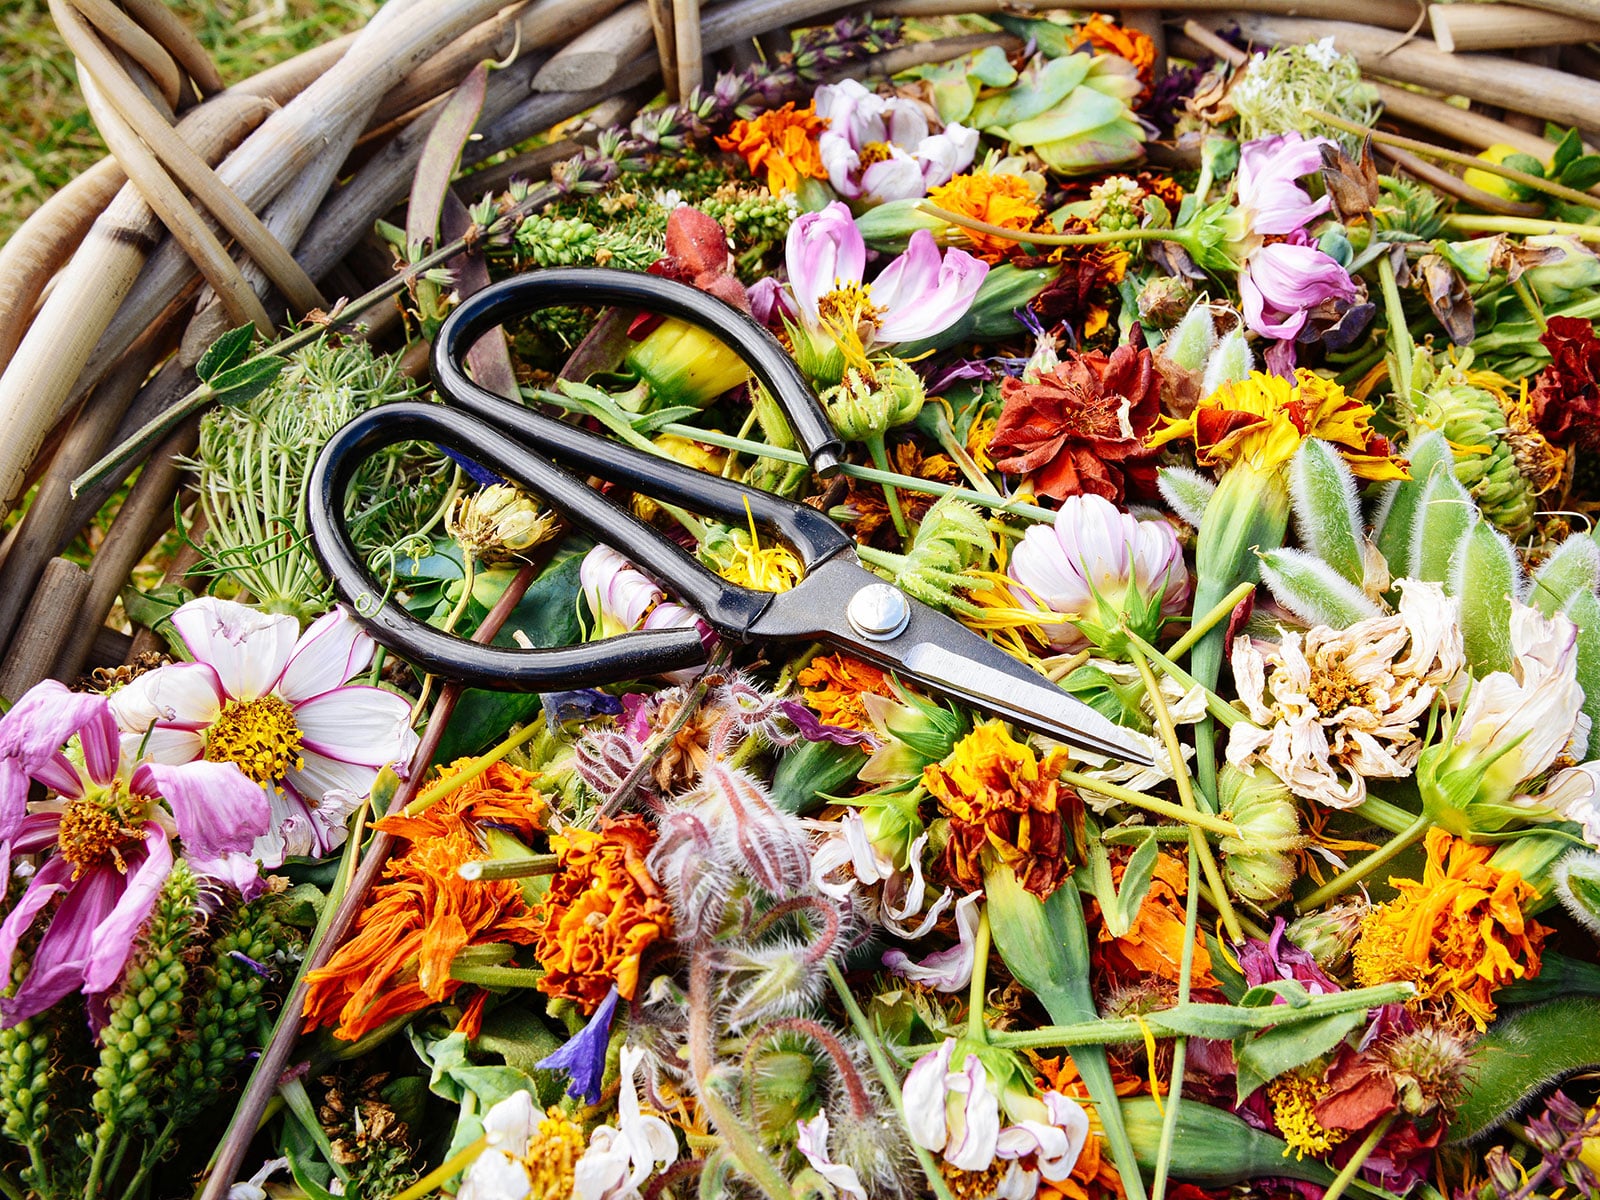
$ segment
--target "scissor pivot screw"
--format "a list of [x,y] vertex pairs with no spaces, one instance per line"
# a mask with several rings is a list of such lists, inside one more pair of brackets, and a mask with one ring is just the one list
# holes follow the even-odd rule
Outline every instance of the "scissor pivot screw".
[[850,601],[847,610],[848,621],[858,634],[872,641],[887,641],[898,637],[908,625],[911,615],[910,603],[902,592],[889,584],[880,583],[867,586],[857,591]]

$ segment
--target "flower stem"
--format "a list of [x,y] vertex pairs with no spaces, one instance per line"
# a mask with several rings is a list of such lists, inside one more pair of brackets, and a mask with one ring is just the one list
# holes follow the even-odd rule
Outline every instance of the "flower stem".
[[[1123,632],[1131,645],[1142,652],[1149,660],[1187,690],[1201,685],[1193,676],[1179,667],[1168,657],[1131,630],[1124,627]],[[1203,688],[1208,712],[1225,727],[1229,728],[1246,720],[1245,716],[1209,688]]]
[[[1175,1038],[1168,1096],[1157,1154],[1150,1200],[1164,1200],[1182,1095],[1186,1060],[1187,1036]],[[1189,1001],[1192,977],[1194,945],[1198,927],[1199,851],[1206,844],[1198,832],[1192,830],[1188,866],[1188,890],[1178,986],[1178,1003],[1183,1004]],[[1144,675],[1149,678],[1148,666],[1138,659]]]
[[1154,229],[1111,230],[1080,234],[1056,234],[1002,227],[943,209],[926,201],[917,206],[919,210],[946,222],[970,230],[1020,243],[1065,246],[1094,245],[1131,241],[1185,241],[1188,236],[1184,230]]
[[[896,530],[902,539],[908,537],[909,533],[895,487],[886,481],[880,483],[888,510]],[[876,467],[886,474],[890,473],[890,465],[883,436],[876,434],[865,439],[865,443]]]
[[1586,241],[1600,241],[1600,226],[1533,218],[1489,216],[1470,214],[1453,214],[1445,218],[1444,224],[1454,230],[1462,232],[1499,232],[1523,235],[1558,234]]
[[395,1196],[393,1200],[420,1200],[438,1190],[452,1178],[472,1165],[488,1146],[487,1134],[480,1137],[449,1158],[437,1168],[425,1175],[410,1187]]
[[1542,334],[1548,329],[1548,322],[1545,314],[1536,297],[1529,286],[1525,276],[1520,276],[1512,283],[1513,289],[1532,319]]
[[535,855],[524,858],[474,860],[462,864],[457,871],[462,879],[474,882],[526,878],[554,874],[559,868],[559,857],[553,854]]
[[1323,1200],[1339,1200],[1354,1180],[1367,1159],[1396,1120],[1399,1114],[1397,1110],[1385,1114],[1375,1125],[1325,1191]]
[[1379,255],[1377,265],[1389,330],[1389,342],[1396,360],[1396,385],[1403,402],[1411,406],[1415,348],[1403,310],[1393,263],[1388,253]]
[[[903,1098],[898,1078],[874,1030],[857,1002],[837,964],[830,958],[825,965],[829,978],[858,1036],[865,1046],[881,1083],[890,1099],[893,1109],[905,1126],[906,1120]],[[955,1200],[948,1183],[927,1148],[907,1137],[937,1200]]]
[[97,1200],[101,1193],[100,1181],[111,1140],[109,1126],[102,1126],[91,1161],[83,1194],[84,1200]]
[[1370,794],[1351,811],[1383,829],[1396,834],[1404,833],[1411,828],[1417,818],[1415,814]]
[[[1200,811],[1194,797],[1192,778],[1169,710],[1145,656],[1135,647],[1131,647],[1134,662],[1139,671],[1154,710],[1158,728],[1169,756],[1183,807],[1193,815],[1198,815]],[[1210,846],[1191,826],[1191,853],[1204,872],[1220,917],[1230,939],[1237,944],[1243,942],[1243,931],[1230,899],[1221,873]],[[1180,987],[1180,999],[1187,999],[1186,989]],[[1159,1194],[1152,1194],[1152,1200],[1159,1200]],[[1185,956],[1191,948],[1186,942]]]
[[463,963],[453,963],[449,973],[451,979],[488,988],[533,988],[546,976],[544,971],[509,966]]
[[1307,896],[1296,904],[1297,911],[1303,914],[1320,907],[1395,858],[1420,839],[1432,825],[1431,819],[1425,814],[1416,818],[1408,829],[1397,835],[1382,847]]
[[1069,770],[1063,770],[1057,779],[1083,790],[1092,791],[1118,801],[1221,836],[1242,838],[1242,831],[1235,824],[1213,814],[1197,810],[1192,811],[1183,807],[1122,786]]
[[986,903],[980,910],[979,924],[975,936],[973,966],[969,989],[969,1010],[967,1030],[967,1039],[982,1045],[987,1043],[987,1031],[984,1013],[987,968],[991,939],[990,921]]
[[1175,661],[1186,653],[1215,626],[1230,617],[1240,604],[1254,592],[1257,585],[1248,581],[1238,585],[1207,613],[1193,621],[1188,629],[1166,652],[1168,658]]
[[456,790],[477,779],[509,753],[541,733],[544,727],[540,720],[531,720],[528,724],[477,758],[462,772],[438,781],[407,806],[404,811],[406,816],[414,817]]

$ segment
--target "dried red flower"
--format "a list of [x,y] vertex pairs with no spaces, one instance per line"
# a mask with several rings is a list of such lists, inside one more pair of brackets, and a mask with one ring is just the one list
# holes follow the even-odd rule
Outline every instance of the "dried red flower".
[[1530,394],[1536,425],[1550,441],[1560,445],[1580,443],[1592,448],[1600,447],[1600,427],[1595,423],[1600,416],[1600,343],[1589,320],[1562,316],[1552,316],[1539,340],[1553,358],[1538,374]]
[[1149,496],[1154,486],[1156,452],[1143,444],[1159,415],[1160,380],[1148,349],[1131,343],[1107,354],[1070,352],[1056,368],[1032,384],[1013,377],[1002,381],[1003,410],[989,450],[999,470],[1032,476],[1036,494],[1061,499],[1078,494],[1093,494],[1120,505],[1130,490]]

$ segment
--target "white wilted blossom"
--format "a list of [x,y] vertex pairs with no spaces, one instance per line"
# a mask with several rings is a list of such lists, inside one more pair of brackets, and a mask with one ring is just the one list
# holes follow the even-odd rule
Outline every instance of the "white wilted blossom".
[[1397,613],[1360,621],[1341,631],[1318,626],[1302,634],[1287,632],[1276,647],[1241,637],[1233,645],[1232,662],[1239,695],[1252,724],[1239,723],[1230,733],[1227,761],[1242,767],[1259,760],[1300,796],[1333,808],[1349,809],[1366,799],[1368,779],[1403,778],[1411,773],[1423,748],[1417,727],[1438,694],[1463,670],[1464,658],[1456,604],[1435,584],[1403,579],[1398,583],[1402,596]]

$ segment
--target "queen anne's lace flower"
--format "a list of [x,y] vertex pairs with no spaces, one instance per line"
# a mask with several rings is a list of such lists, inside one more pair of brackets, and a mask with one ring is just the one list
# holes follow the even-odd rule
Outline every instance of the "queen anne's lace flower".
[[1240,697],[1253,724],[1239,724],[1232,729],[1226,757],[1237,766],[1262,761],[1298,795],[1333,808],[1350,809],[1365,800],[1368,778],[1402,778],[1410,774],[1423,748],[1416,728],[1437,695],[1462,670],[1464,659],[1455,603],[1435,584],[1404,580],[1398,613],[1361,621],[1341,631],[1317,626],[1303,635],[1288,632],[1275,648],[1240,637],[1233,646],[1232,662]]

